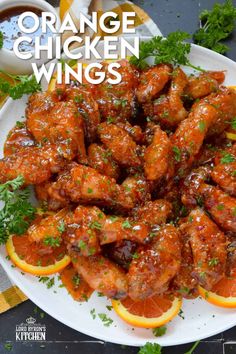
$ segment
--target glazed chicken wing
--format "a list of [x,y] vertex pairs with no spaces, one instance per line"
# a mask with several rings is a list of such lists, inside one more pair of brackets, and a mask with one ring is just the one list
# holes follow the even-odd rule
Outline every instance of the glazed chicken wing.
[[184,107],[182,97],[184,89],[187,84],[187,76],[179,67],[172,72],[172,79],[170,88],[167,95],[162,95],[154,101],[150,103],[144,104],[143,108],[147,116],[151,116],[153,121],[159,122],[166,127],[176,127],[181,121],[185,119],[188,114],[187,110]]
[[108,117],[117,121],[125,122],[136,115],[136,111],[135,90],[138,84],[138,73],[136,69],[130,65],[128,61],[124,60],[119,61],[121,67],[117,69],[121,76],[121,82],[115,85],[109,84],[107,80],[111,77],[113,77],[113,75],[109,73],[107,69],[108,63],[103,63],[103,70],[106,74],[106,79],[99,85],[93,85],[91,92],[96,101],[97,101],[100,113],[103,120],[106,120]]
[[159,126],[155,126],[153,140],[151,144],[147,147],[144,153],[144,169],[147,180],[152,181],[160,181],[160,179],[164,177],[167,179],[171,176],[172,172],[170,160],[170,156],[172,151],[172,146],[170,140],[165,132],[161,130]]
[[56,181],[52,183],[48,191],[50,196],[52,199],[65,202],[84,203],[106,206],[121,210],[129,210],[133,208],[133,202],[131,198],[127,196],[122,186],[118,185],[114,179],[100,174],[99,172],[92,168],[74,163],[67,166],[67,169],[60,175]]
[[137,167],[141,166],[141,161],[138,155],[137,150],[137,146],[135,142],[127,132],[123,129],[114,124],[102,123],[99,127],[98,131],[100,139],[105,146],[111,153],[113,158],[120,164],[125,167]]
[[71,257],[73,261],[73,265],[78,272],[89,285],[93,289],[98,291],[102,293],[109,298],[117,299],[121,299],[126,297],[128,288],[126,276],[124,271],[118,266],[112,262],[108,259],[101,255],[97,255],[86,257],[82,256],[78,256],[75,252],[70,252]]
[[199,193],[203,200],[204,206],[205,208],[210,214],[219,227],[226,231],[236,232],[236,199],[232,197],[225,193],[217,187],[202,183],[199,189]]
[[236,154],[235,147],[236,149],[236,144],[233,145],[233,146],[226,150],[221,151],[217,155],[214,161],[215,162],[215,166],[211,174],[211,177],[215,183],[219,185],[224,191],[235,197],[236,195]]
[[139,80],[139,84],[136,93],[137,98],[139,103],[142,103],[149,102],[157,97],[160,91],[161,91],[171,78],[172,68],[170,65],[164,64],[160,64],[149,68],[141,73]]
[[165,291],[171,279],[176,275],[179,270],[181,261],[181,246],[178,229],[171,225],[165,225],[159,232],[150,245],[140,247],[137,251],[137,256],[131,263],[128,274],[128,293],[131,298],[136,301],[143,300],[154,295]]
[[27,147],[34,146],[35,142],[32,136],[26,128],[26,126],[25,122],[17,122],[15,127],[10,131],[5,142],[4,147],[4,156],[8,156],[14,154],[15,154],[19,151]]
[[138,220],[145,223],[151,227],[153,227],[166,223],[167,219],[170,215],[172,211],[172,205],[169,201],[162,199],[158,199],[160,200],[150,201],[146,202],[143,206],[139,206],[138,208],[134,210],[134,218]]
[[95,169],[100,173],[113,178],[118,179],[120,172],[119,166],[116,162],[112,157],[111,151],[107,149],[102,145],[100,145],[93,143],[88,148],[88,161],[90,166]]
[[224,72],[220,71],[209,71],[201,73],[199,76],[193,76],[195,75],[190,76],[188,80],[188,84],[185,90],[185,93],[189,98],[194,99],[198,99],[207,96],[212,93],[217,91],[219,89],[219,85],[223,83],[225,78],[225,76]]
[[60,153],[56,145],[46,145],[43,147],[26,147],[15,154],[10,155],[0,160],[0,182],[4,183],[9,180],[13,179],[20,175],[24,178],[25,185],[33,184],[36,185],[48,180],[53,173],[57,173],[62,169],[66,162],[64,158]]
[[189,215],[186,222],[181,225],[180,229],[182,233],[189,236],[191,248],[193,253],[194,269],[192,274],[205,289],[211,290],[212,286],[218,282],[225,274],[226,264],[226,240],[225,236],[208,216],[200,209],[194,209]]
[[[77,109],[76,105],[73,101],[65,102],[57,102],[48,108],[39,112],[38,106],[39,94],[36,94],[31,96],[27,110],[27,127],[34,137],[37,142],[43,143],[48,142],[58,144],[61,151],[65,158],[72,159],[78,154],[79,161],[83,162],[86,161],[86,153],[84,143],[84,129],[83,120]],[[42,93],[45,97],[45,106],[48,107],[47,102],[48,93]],[[43,101],[43,96],[39,98]],[[42,114],[43,119],[39,119]]]

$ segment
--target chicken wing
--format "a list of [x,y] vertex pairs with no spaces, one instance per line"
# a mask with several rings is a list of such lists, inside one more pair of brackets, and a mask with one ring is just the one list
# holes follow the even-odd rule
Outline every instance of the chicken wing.
[[172,76],[171,85],[167,95],[162,95],[152,103],[148,103],[143,106],[145,114],[152,117],[155,122],[160,122],[162,126],[169,127],[176,127],[181,121],[185,119],[188,113],[184,106],[182,96],[184,89],[187,84],[187,77],[183,71],[179,67],[173,71]]
[[227,254],[226,249],[226,240],[225,236],[208,216],[200,209],[194,209],[189,215],[186,222],[182,223],[180,227],[181,232],[189,237],[191,248],[193,253],[194,269],[192,274],[197,280],[205,289],[209,290],[225,275],[226,265],[226,258]]
[[41,148],[39,147],[26,147],[22,149],[15,154],[10,155],[0,160],[0,182],[3,183],[7,181],[15,178],[19,175],[23,176],[25,185],[33,184],[36,185],[48,180],[52,174],[60,171],[65,165],[66,161],[60,153],[56,145],[46,145]]
[[202,73],[198,76],[193,76],[195,75],[190,76],[188,80],[188,84],[185,90],[185,94],[190,98],[194,100],[197,99],[207,96],[210,94],[219,90],[219,86],[223,83],[225,79],[225,75],[224,72],[220,71],[208,71]]
[[161,178],[165,177],[166,179],[170,178],[173,172],[171,168],[170,158],[172,150],[172,146],[170,140],[165,132],[161,130],[159,126],[155,126],[154,133],[153,141],[146,149],[144,153],[144,169],[147,180],[152,181],[160,181]]
[[89,285],[93,289],[98,291],[102,293],[109,298],[118,299],[126,298],[127,294],[128,286],[125,272],[118,266],[112,262],[108,259],[101,255],[97,255],[86,257],[82,256],[78,256],[75,252],[70,252],[74,267],[83,278]]
[[127,132],[123,129],[114,124],[103,123],[99,126],[98,133],[100,138],[102,142],[105,146],[111,153],[113,158],[120,164],[125,167],[141,167],[141,161],[138,155],[137,146],[135,142]]
[[35,142],[32,136],[26,128],[26,126],[25,122],[17,122],[15,126],[9,133],[5,142],[4,147],[4,156],[8,156],[14,154],[23,149],[26,147],[34,146]]
[[217,187],[202,183],[199,189],[199,194],[202,198],[203,203],[205,208],[210,214],[219,227],[226,231],[236,232],[236,199],[232,197],[225,193]]
[[105,148],[104,146],[93,143],[88,148],[88,161],[90,166],[95,169],[100,173],[113,178],[118,179],[120,172],[119,166],[118,165],[111,155],[112,155],[111,151]]
[[51,198],[55,200],[69,203],[71,201],[75,203],[85,203],[97,205],[108,206],[108,207],[127,211],[133,208],[133,202],[131,198],[127,196],[123,187],[117,184],[114,179],[100,174],[99,172],[92,168],[74,163],[68,165],[64,172],[60,174],[57,180],[52,183],[48,191]]
[[135,301],[143,300],[156,294],[165,291],[171,279],[176,275],[179,270],[181,261],[181,244],[178,231],[173,225],[165,225],[159,232],[150,245],[140,247],[137,251],[137,256],[132,261],[127,275],[128,281],[128,295]]
[[136,91],[136,95],[139,103],[143,103],[152,101],[153,99],[157,98],[158,95],[160,91],[161,91],[171,78],[172,68],[170,65],[164,64],[160,64],[149,68],[141,73],[139,80],[139,84]]

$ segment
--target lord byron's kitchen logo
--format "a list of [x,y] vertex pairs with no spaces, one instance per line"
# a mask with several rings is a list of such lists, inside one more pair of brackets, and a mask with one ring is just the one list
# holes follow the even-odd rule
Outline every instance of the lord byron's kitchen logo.
[[16,341],[45,341],[46,339],[46,328],[45,324],[37,323],[35,318],[31,317],[30,317],[26,319],[26,323],[22,323],[18,325],[16,325]]

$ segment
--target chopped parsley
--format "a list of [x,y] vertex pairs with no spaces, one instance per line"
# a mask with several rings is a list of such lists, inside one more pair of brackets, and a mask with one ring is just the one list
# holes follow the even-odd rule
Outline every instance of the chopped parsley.
[[154,328],[152,331],[154,335],[154,336],[158,337],[162,336],[166,333],[167,329],[167,328],[166,326],[162,326],[160,327]]
[[96,317],[95,308],[94,308],[90,311],[91,317],[92,315],[93,321]]
[[88,188],[87,191],[90,195],[91,194],[93,193],[93,189],[92,188]]
[[201,133],[204,133],[206,127],[206,123],[204,121],[200,121],[199,124],[199,129]]
[[235,159],[233,155],[229,153],[224,153],[223,157],[220,159],[221,164],[226,164],[231,163],[235,161]]
[[213,258],[211,259],[210,259],[208,263],[210,267],[216,266],[219,262],[218,258]]
[[174,157],[174,158],[176,162],[180,162],[181,160],[181,152],[179,148],[177,146],[173,146],[172,151],[173,149]]
[[76,288],[77,287],[80,285],[81,279],[79,275],[77,275],[79,274],[75,275],[72,277],[72,281]]
[[128,229],[132,228],[132,227],[131,223],[127,220],[125,220],[122,224],[122,228],[124,229]]
[[47,236],[46,238],[45,236],[44,243],[45,245],[55,248],[60,246],[61,242],[61,238],[59,237]]
[[100,231],[102,227],[102,224],[97,221],[94,221],[89,224],[89,228],[99,230]]
[[103,323],[105,327],[109,327],[113,322],[114,321],[110,318],[104,313],[99,313],[98,316],[101,320]]
[[60,220],[59,223],[58,228],[57,226],[58,231],[62,234],[65,230],[65,224],[64,220]]

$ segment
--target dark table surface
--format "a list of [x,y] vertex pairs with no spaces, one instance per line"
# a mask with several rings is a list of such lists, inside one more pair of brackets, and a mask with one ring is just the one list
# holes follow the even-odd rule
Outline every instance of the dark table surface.
[[[39,309],[29,300],[13,309],[5,313],[0,315],[0,354],[6,353],[5,344],[9,342],[12,344],[11,354],[38,354],[42,353],[53,354],[67,353],[74,354],[137,354],[138,348],[127,347],[103,342],[87,336],[73,330],[57,321]],[[134,2],[148,12],[153,19],[158,25],[163,34],[165,35],[172,31],[183,30],[192,33],[196,30],[198,23],[198,15],[204,8],[211,8],[216,0],[136,0]],[[197,354],[236,354],[236,327],[223,333],[202,341],[193,353]],[[47,340],[41,344],[37,342],[15,342],[15,326],[25,321],[30,315],[34,317],[41,323],[45,324],[47,329]],[[164,348],[162,354],[184,354],[192,346],[190,344],[180,346]],[[236,32],[228,42],[230,49],[227,55],[236,61]],[[58,0],[48,0],[51,4],[58,5]],[[236,0],[233,1],[236,6]],[[74,319],[78,321],[81,319]]]

